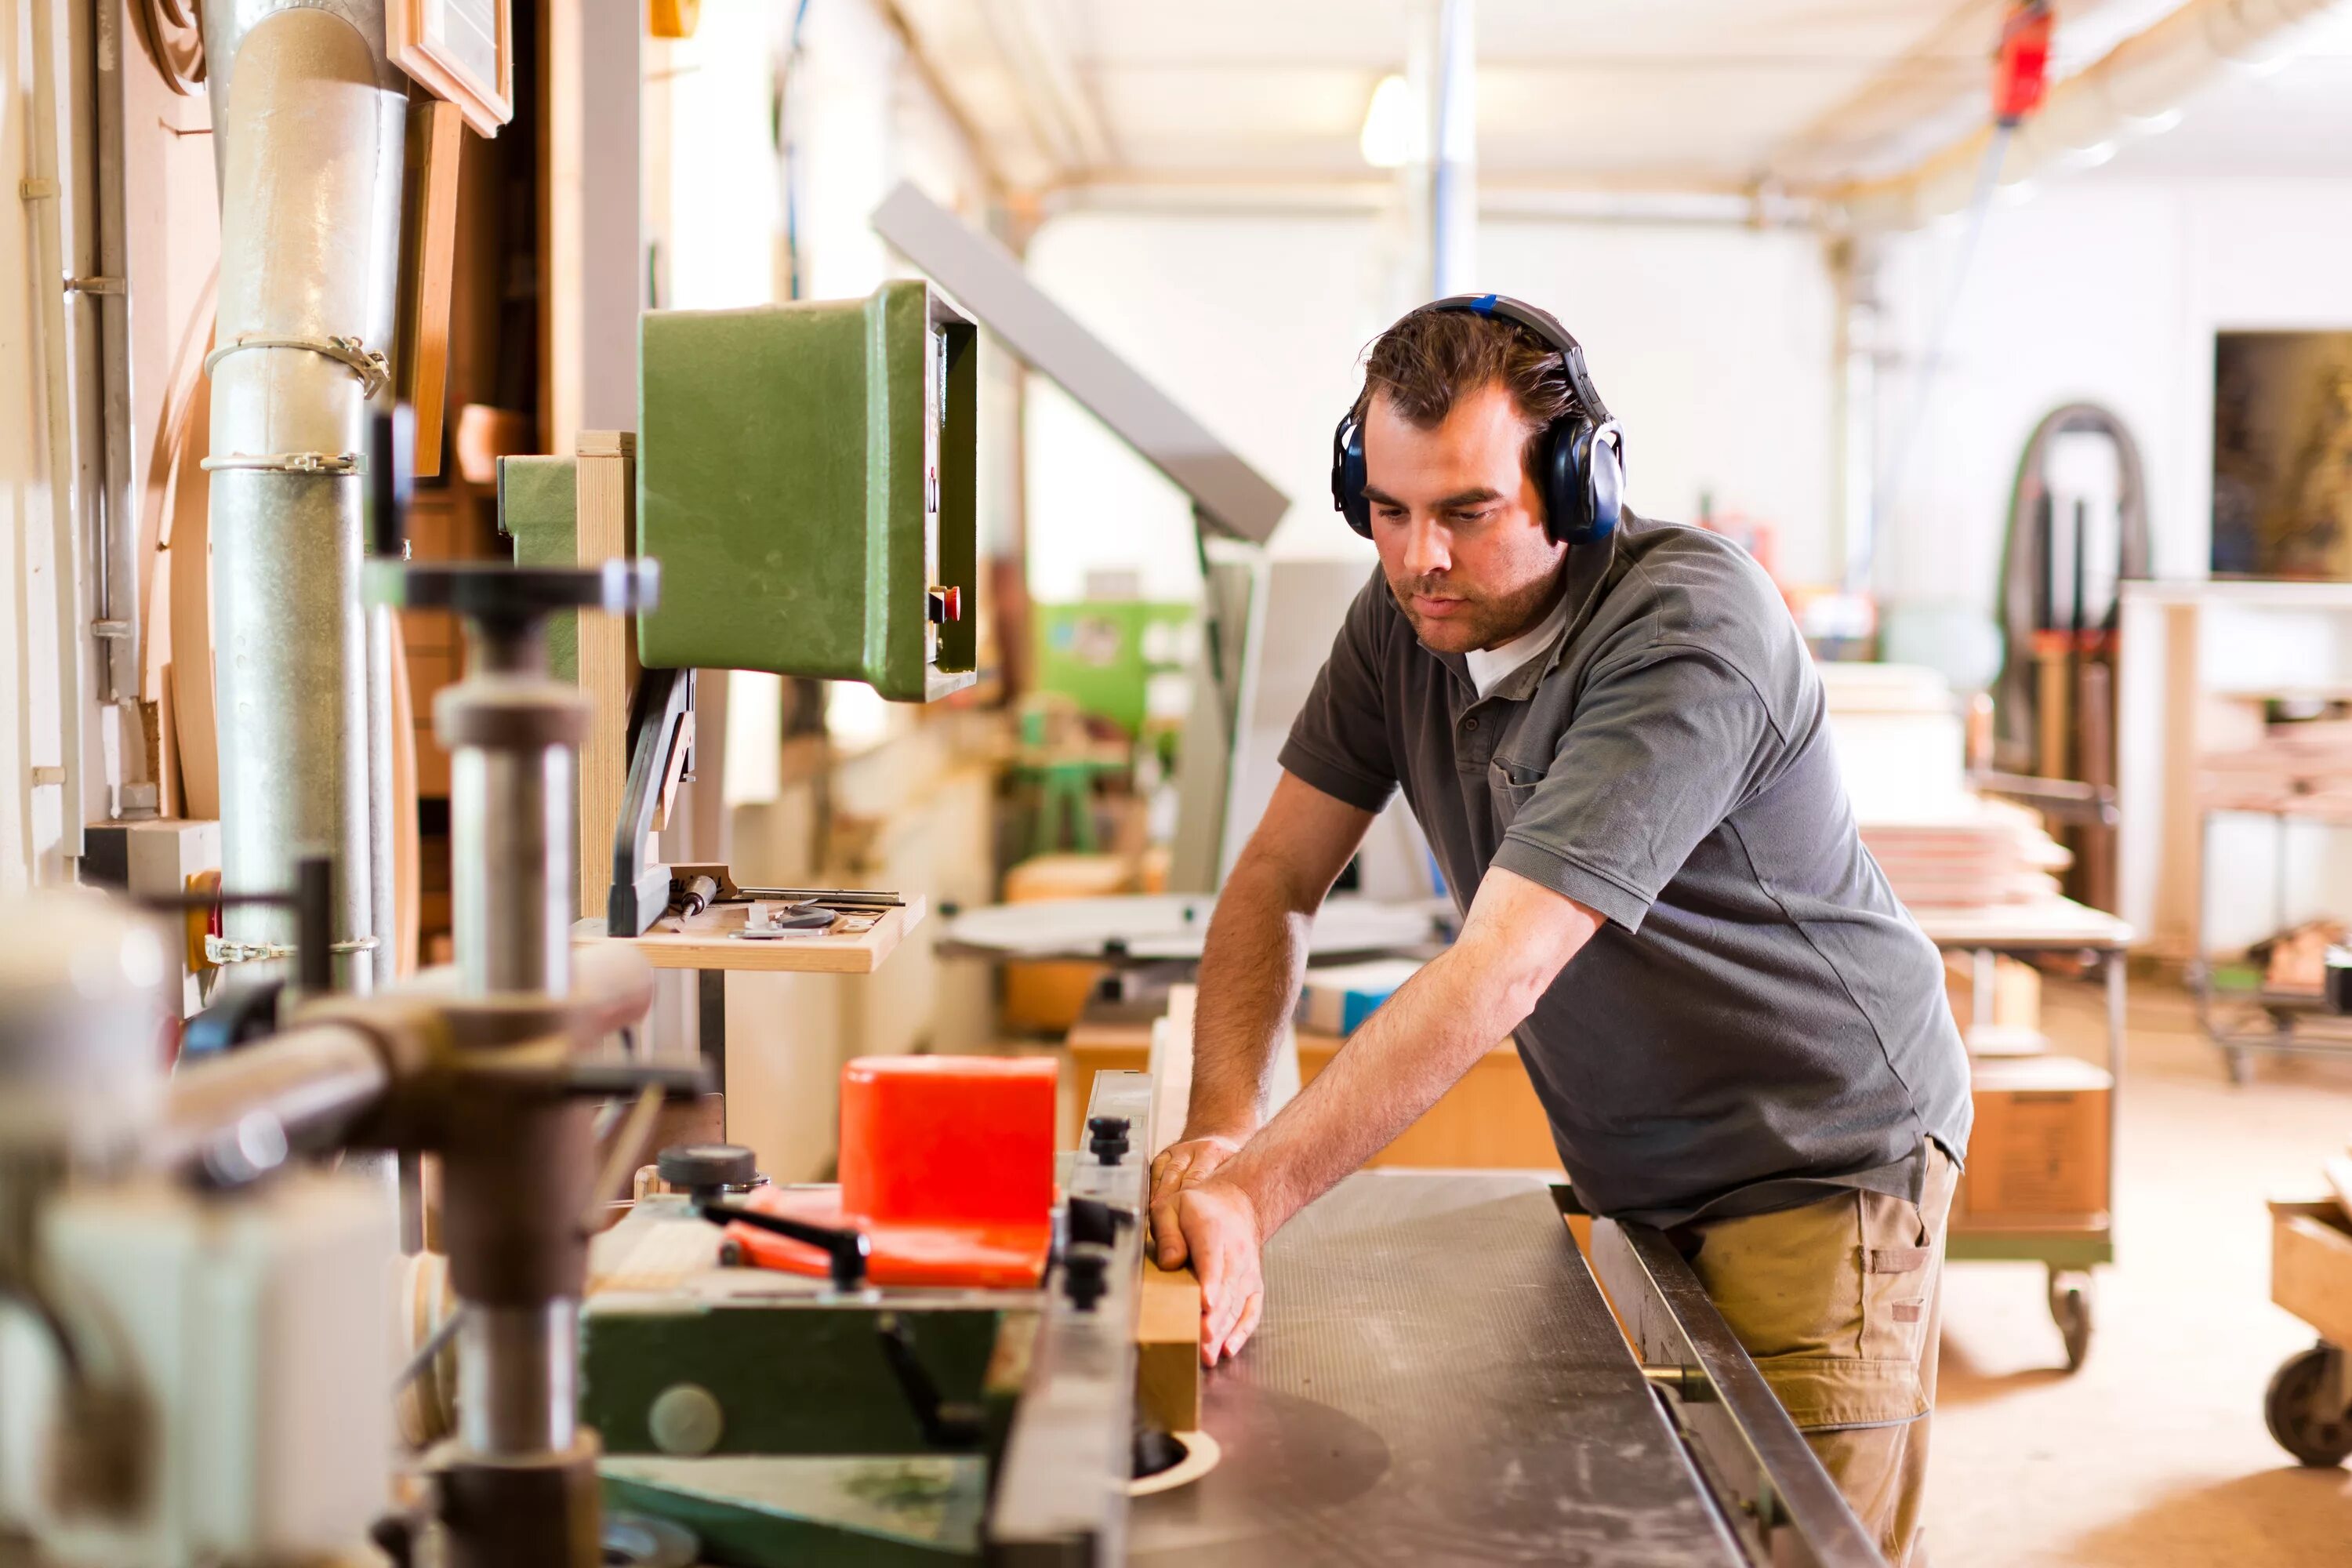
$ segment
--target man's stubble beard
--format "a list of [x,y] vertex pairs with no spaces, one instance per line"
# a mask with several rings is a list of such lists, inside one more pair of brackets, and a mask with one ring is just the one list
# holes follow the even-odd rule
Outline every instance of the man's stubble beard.
[[[1499,599],[1469,599],[1467,614],[1441,621],[1428,622],[1412,609],[1410,599],[1416,589],[1428,589],[1433,596],[1450,596],[1450,585],[1442,578],[1421,578],[1401,587],[1393,577],[1386,578],[1395,603],[1424,646],[1436,651],[1459,653],[1493,648],[1533,629],[1549,611],[1562,585],[1564,560],[1543,576]],[[1444,640],[1433,640],[1432,631]]]

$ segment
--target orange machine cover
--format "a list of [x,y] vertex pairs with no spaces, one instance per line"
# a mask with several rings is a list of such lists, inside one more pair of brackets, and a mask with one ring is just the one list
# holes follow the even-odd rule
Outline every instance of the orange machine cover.
[[[856,1226],[870,1237],[868,1279],[877,1285],[1034,1287],[1041,1278],[1050,1246],[1057,1061],[1053,1058],[901,1057],[856,1058],[843,1069],[839,1187],[761,1189],[748,1199],[751,1206],[818,1224]],[[827,1260],[817,1247],[737,1224],[727,1232],[749,1260],[762,1266],[821,1277]]]

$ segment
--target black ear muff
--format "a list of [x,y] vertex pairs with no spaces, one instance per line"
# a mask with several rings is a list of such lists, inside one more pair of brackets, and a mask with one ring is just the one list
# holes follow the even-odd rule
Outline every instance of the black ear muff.
[[1548,534],[1556,542],[1571,542],[1584,528],[1585,489],[1579,470],[1580,459],[1573,429],[1556,425],[1543,435],[1530,468],[1546,508],[1545,524]]
[[1334,432],[1331,484],[1334,507],[1357,534],[1369,538],[1371,533],[1369,502],[1365,495],[1366,478],[1362,430],[1351,413],[1339,422]]

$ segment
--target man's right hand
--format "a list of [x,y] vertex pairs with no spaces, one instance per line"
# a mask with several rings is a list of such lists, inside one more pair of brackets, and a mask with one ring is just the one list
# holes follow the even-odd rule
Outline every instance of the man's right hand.
[[1179,1221],[1179,1202],[1185,1190],[1208,1177],[1242,1148],[1245,1135],[1207,1134],[1185,1138],[1164,1150],[1152,1163],[1150,1220],[1154,1259],[1163,1270],[1182,1267],[1188,1260],[1188,1248]]

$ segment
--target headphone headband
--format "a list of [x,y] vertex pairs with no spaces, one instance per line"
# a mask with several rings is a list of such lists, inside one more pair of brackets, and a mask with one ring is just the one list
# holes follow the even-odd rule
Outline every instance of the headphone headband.
[[1522,327],[1559,352],[1570,386],[1591,423],[1598,426],[1611,423],[1612,418],[1589,375],[1581,345],[1552,314],[1518,300],[1490,292],[1477,295],[1458,295],[1439,300],[1423,308],[1432,310],[1468,313],[1490,319],[1499,318]]

